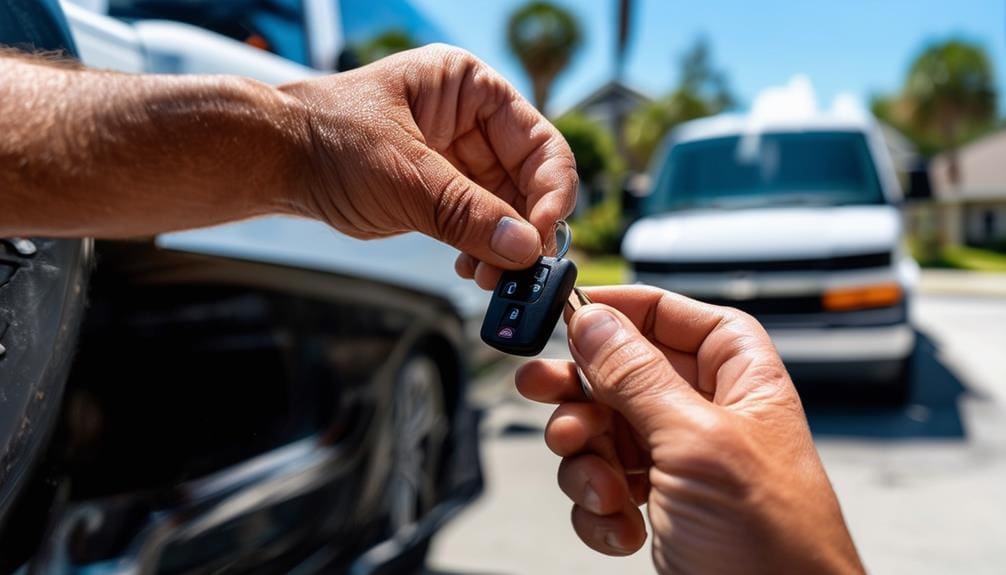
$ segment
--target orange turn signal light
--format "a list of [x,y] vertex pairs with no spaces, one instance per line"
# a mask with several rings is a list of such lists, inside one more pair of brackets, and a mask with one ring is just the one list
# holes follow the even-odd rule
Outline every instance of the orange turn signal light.
[[892,306],[901,301],[903,296],[903,291],[900,285],[896,283],[886,283],[873,285],[831,289],[822,294],[822,304],[825,309],[831,311],[844,311]]

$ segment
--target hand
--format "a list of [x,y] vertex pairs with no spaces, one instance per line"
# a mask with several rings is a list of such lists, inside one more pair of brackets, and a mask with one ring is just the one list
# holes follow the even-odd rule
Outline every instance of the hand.
[[305,171],[305,185],[314,214],[344,233],[360,238],[377,238],[415,230],[434,237],[462,250],[455,268],[462,277],[473,278],[486,290],[497,283],[502,268],[518,269],[531,266],[544,249],[554,245],[553,225],[574,206],[577,181],[573,156],[562,136],[497,73],[465,51],[446,46],[432,46],[398,54],[357,70],[280,87],[303,103],[307,113],[311,159]]
[[754,319],[735,310],[704,304],[646,286],[590,289],[595,304],[582,307],[569,320],[570,351],[592,386],[595,402],[584,401],[573,363],[538,360],[527,364],[517,373],[517,389],[529,399],[559,404],[545,431],[546,445],[563,458],[558,474],[559,487],[573,500],[572,523],[579,537],[593,549],[611,555],[627,555],[641,548],[647,534],[638,506],[645,503],[654,532],[653,561],[660,573],[857,573],[863,570],[810,434],[799,398],[767,334]]

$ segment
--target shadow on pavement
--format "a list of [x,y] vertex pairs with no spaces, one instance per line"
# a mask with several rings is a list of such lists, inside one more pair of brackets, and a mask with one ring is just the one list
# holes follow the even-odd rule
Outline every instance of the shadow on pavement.
[[884,439],[940,438],[963,439],[966,433],[958,405],[958,398],[967,391],[963,384],[938,358],[938,348],[925,334],[918,332],[914,358],[912,389],[907,403],[897,406],[881,404],[869,386],[853,387],[842,385],[827,385],[812,381],[801,381],[798,385],[812,431],[816,437],[839,436]]

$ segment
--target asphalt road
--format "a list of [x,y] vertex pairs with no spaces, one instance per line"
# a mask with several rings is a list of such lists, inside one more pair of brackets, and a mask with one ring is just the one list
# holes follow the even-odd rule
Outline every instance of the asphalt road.
[[[1006,298],[973,296],[929,295],[918,298],[914,319],[920,335],[914,391],[908,406],[885,409],[859,393],[850,396],[810,393],[804,396],[808,415],[820,451],[840,499],[854,537],[869,570],[876,573],[1006,573]],[[482,434],[487,486],[484,496],[450,524],[434,543],[429,561],[431,575],[506,575],[546,573],[609,574],[651,573],[648,547],[627,559],[606,558],[581,546],[568,523],[569,505],[553,479],[558,461],[545,447],[540,436],[551,409],[525,402],[512,391],[513,362],[504,362],[473,387],[473,401],[487,407]],[[549,347],[552,356],[563,357],[562,344]]]

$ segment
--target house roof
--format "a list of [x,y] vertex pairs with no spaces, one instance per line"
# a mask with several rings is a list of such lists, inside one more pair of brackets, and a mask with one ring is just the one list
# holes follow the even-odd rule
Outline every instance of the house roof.
[[567,111],[572,110],[584,110],[616,98],[633,101],[638,105],[651,101],[650,97],[616,80],[611,80],[600,86],[577,103],[570,107]]
[[958,150],[958,163],[961,182],[956,188],[951,183],[949,177],[949,157],[946,152],[939,154],[930,162],[929,169],[931,184],[935,195],[942,197],[950,197],[964,199],[1006,199],[1006,142],[1006,130],[999,130],[967,145]]

